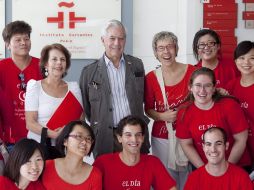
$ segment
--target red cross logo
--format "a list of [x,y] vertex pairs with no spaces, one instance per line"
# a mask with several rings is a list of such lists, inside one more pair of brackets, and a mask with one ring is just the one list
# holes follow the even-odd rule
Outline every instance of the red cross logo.
[[[58,25],[58,29],[63,29],[64,27],[64,12],[58,12],[58,13],[57,17],[47,17],[47,23],[57,23]],[[76,17],[75,12],[69,12],[69,28],[74,30],[76,22],[77,23],[85,23],[86,21],[86,17]],[[57,5],[60,7],[65,7],[70,8],[74,6],[74,4],[73,2],[69,3],[65,2],[61,2]]]

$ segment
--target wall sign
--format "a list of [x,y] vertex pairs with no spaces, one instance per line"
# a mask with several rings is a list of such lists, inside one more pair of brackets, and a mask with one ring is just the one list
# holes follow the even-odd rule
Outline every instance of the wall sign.
[[245,11],[243,13],[243,20],[245,20],[245,28],[248,29],[254,29],[254,0],[243,0],[243,3],[245,3]]
[[204,11],[203,14],[203,27],[212,29],[218,33],[220,35],[222,44],[221,48],[223,56],[223,57],[232,59],[234,50],[237,44],[237,39],[235,35],[235,28],[237,28],[237,15],[238,7],[234,0],[209,0],[203,4]]
[[67,47],[72,54],[72,59],[96,59],[102,56],[104,49],[100,40],[101,34],[101,29],[106,20],[115,19],[121,20],[121,0],[109,0],[105,1],[99,0],[74,0],[70,1],[58,0],[13,0],[12,5],[12,16],[13,20],[23,20],[29,23],[32,27],[32,33],[31,38],[32,42],[31,55],[39,57],[41,49],[46,45],[54,43],[60,43]]

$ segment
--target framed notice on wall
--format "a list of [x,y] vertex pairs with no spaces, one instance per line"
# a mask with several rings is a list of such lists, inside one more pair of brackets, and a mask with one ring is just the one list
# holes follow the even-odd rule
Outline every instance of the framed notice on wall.
[[102,56],[104,49],[100,39],[101,35],[101,29],[107,20],[114,19],[121,20],[121,0],[70,0],[66,1],[62,0],[12,0],[12,16],[13,20],[24,20],[32,26],[32,31],[31,38],[32,42],[31,55],[39,57],[41,49],[46,45],[54,43],[60,43],[69,49],[72,55],[72,59],[96,59]]
[[[0,0],[0,28],[1,34],[5,26],[5,0]],[[5,58],[5,42],[4,44],[3,40],[1,40],[0,45],[0,59]]]

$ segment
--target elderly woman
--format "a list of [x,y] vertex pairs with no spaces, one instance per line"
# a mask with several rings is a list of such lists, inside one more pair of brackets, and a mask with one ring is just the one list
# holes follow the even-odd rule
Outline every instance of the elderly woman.
[[[80,119],[83,111],[82,104],[81,92],[77,82],[67,82],[62,79],[66,74],[71,64],[70,53],[62,44],[52,44],[44,47],[41,53],[40,66],[44,79],[39,81],[31,80],[28,82],[25,103],[26,119],[27,127],[29,131],[27,136],[39,142],[41,141],[41,137],[42,131],[48,137],[52,139],[56,139],[65,125],[71,120]],[[54,141],[50,142],[54,145]]]
[[225,88],[228,82],[232,79],[233,79],[239,75],[239,73],[236,68],[235,65],[232,60],[227,59],[223,59],[221,53],[221,40],[219,35],[214,31],[210,29],[202,29],[196,33],[194,38],[193,41],[193,53],[195,57],[198,61],[197,66],[200,67],[205,67],[209,68],[214,71],[216,79],[216,87],[220,87]]
[[[215,87],[216,83],[216,79],[213,70],[203,67],[193,72],[189,85],[190,94],[188,100],[189,100],[183,108],[179,110],[177,117],[177,124],[176,135],[180,140],[181,145],[186,155],[194,166],[198,168],[207,163],[207,159],[202,149],[202,145],[201,136],[206,129],[213,127],[220,127],[224,129],[228,135],[229,147],[226,152],[226,159],[230,162],[245,167],[250,165],[250,159],[249,154],[245,150],[248,133],[248,124],[238,102],[234,98],[227,96],[223,96],[219,94]],[[217,152],[214,152],[209,155],[215,159],[221,155]]]
[[95,137],[92,128],[87,124],[83,121],[77,120],[71,122],[66,125],[57,139],[57,146],[61,153],[61,157],[54,160],[47,160],[45,170],[42,180],[44,185],[47,190],[56,190],[61,189],[70,190],[74,189],[81,190],[89,189],[90,190],[102,190],[102,177],[101,173],[97,168],[90,165],[83,161],[83,158],[91,153],[93,149],[95,142]]
[[[183,64],[176,61],[176,57],[178,52],[178,40],[174,33],[163,31],[155,35],[152,42],[153,51],[155,56],[160,63],[161,67],[147,74],[145,84],[145,110],[148,116],[154,120],[152,131],[152,153],[159,158],[167,168],[172,177],[177,181],[178,189],[182,189],[187,178],[189,171],[187,166],[182,167],[179,164],[175,165],[175,161],[170,158],[169,148],[168,149],[169,143],[168,138],[175,138],[174,125],[176,118],[178,106],[186,99],[188,92],[188,82],[191,75],[195,68],[194,66],[187,64]],[[173,123],[173,127],[167,128],[170,123]]]

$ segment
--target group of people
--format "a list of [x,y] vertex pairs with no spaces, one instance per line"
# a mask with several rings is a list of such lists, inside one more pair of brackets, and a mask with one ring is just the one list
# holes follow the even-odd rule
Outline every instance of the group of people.
[[[225,158],[231,163],[236,164],[248,172],[253,169],[253,151],[251,147],[253,124],[253,110],[250,90],[254,85],[254,43],[249,41],[244,41],[238,44],[234,54],[235,65],[232,61],[223,59],[221,52],[221,43],[219,35],[215,31],[208,29],[202,29],[196,33],[193,42],[193,52],[198,61],[196,67],[186,64],[182,64],[176,61],[176,57],[178,52],[178,39],[173,33],[165,31],[158,33],[154,36],[152,44],[155,56],[161,64],[161,67],[147,74],[145,80],[145,113],[154,120],[151,139],[152,147],[152,153],[160,158],[170,174],[176,179],[178,189],[183,189],[187,179],[192,171],[205,165],[209,160],[204,152],[202,136],[207,129],[217,127],[224,129],[228,137],[229,146],[226,150]],[[238,89],[236,94],[233,90],[237,87],[235,79],[242,90]],[[247,85],[241,85],[245,78],[249,78]],[[243,93],[243,89],[248,89],[248,93]],[[199,180],[200,184],[205,181]],[[193,189],[200,189],[196,187]]]
[[[0,137],[10,153],[8,160],[1,160],[5,165],[0,181],[7,189],[148,189],[203,189],[253,189],[251,181],[248,175],[253,169],[254,157],[254,115],[251,94],[254,84],[254,42],[244,41],[237,46],[234,53],[235,62],[223,59],[221,52],[221,43],[219,35],[214,30],[204,29],[197,32],[193,41],[193,52],[199,63],[195,65],[179,63],[176,59],[179,50],[177,37],[173,32],[164,31],[156,33],[152,41],[152,46],[155,57],[160,63],[160,67],[146,74],[142,60],[124,53],[126,38],[126,29],[120,21],[110,20],[102,30],[101,40],[105,48],[105,52],[101,58],[83,69],[79,82],[68,82],[63,79],[71,65],[71,55],[63,45],[57,43],[45,46],[42,50],[40,60],[28,54],[31,48],[31,26],[22,20],[8,23],[2,33],[6,46],[10,51],[11,57],[0,61],[0,114],[1,118],[0,129]],[[148,129],[149,117],[154,120],[151,135],[151,156]],[[93,167],[85,162],[85,157],[93,153],[95,160]]]

